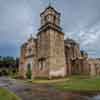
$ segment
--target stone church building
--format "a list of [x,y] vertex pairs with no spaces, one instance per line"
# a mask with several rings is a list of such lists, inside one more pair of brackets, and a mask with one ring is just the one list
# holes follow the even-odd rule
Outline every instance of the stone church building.
[[[92,60],[89,60],[88,55],[88,54],[83,51],[80,51],[80,47],[78,43],[72,39],[66,38],[68,39],[64,40],[64,34],[60,25],[61,20],[60,19],[61,15],[62,14],[57,11],[52,6],[48,6],[40,15],[41,19],[40,24],[41,22],[41,26],[38,31],[36,38],[35,38],[31,36],[21,47],[20,59],[19,70],[19,75],[22,77],[26,78],[26,75],[28,68],[31,68],[32,76],[32,78],[39,78],[37,77],[46,78],[50,78],[50,79],[54,77],[65,77],[70,75],[79,74],[91,74],[91,66],[95,66],[92,64],[94,64]],[[95,61],[99,66],[100,68],[100,61]],[[100,73],[99,70],[98,73]],[[92,69],[94,70],[93,67]]]

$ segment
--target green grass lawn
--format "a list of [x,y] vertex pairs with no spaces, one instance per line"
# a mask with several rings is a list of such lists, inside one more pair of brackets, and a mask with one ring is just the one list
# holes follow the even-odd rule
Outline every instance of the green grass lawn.
[[54,87],[60,90],[65,91],[100,91],[100,77],[94,77],[90,78],[92,77],[86,77],[75,76],[68,78],[66,81],[58,83],[53,84]]
[[14,93],[10,92],[7,90],[3,88],[0,88],[0,100],[22,100],[18,98],[20,97],[17,97]]
[[100,91],[100,77],[96,77],[82,76],[71,76],[71,77],[60,79],[48,80],[36,79],[38,80],[33,80],[32,83],[41,84],[41,83],[44,84],[49,84],[53,86],[53,87],[63,91]]

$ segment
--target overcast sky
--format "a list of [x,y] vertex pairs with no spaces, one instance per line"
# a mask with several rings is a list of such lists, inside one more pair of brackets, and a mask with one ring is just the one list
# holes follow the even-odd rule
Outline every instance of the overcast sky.
[[[3,56],[15,56],[13,57],[19,56],[20,52],[20,47],[22,43],[26,41],[29,36],[30,38],[30,34],[34,34],[32,35],[35,36],[39,27],[40,27],[40,18],[39,14],[48,6],[48,0],[0,0],[0,55]],[[80,42],[81,49],[84,50],[89,53],[89,56],[94,57],[100,57],[100,13],[100,0],[54,0],[54,2],[52,2],[52,6],[56,8],[62,14],[61,21],[61,25],[65,34],[66,39],[68,37],[72,38],[79,42]]]

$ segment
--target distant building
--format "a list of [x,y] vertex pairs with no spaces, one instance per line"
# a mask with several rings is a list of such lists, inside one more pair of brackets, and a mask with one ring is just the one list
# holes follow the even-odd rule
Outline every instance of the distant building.
[[[60,18],[61,14],[54,9],[53,7],[49,6],[40,14],[41,20],[41,26],[38,31],[37,36],[37,38],[33,38],[32,35],[28,40],[28,41],[21,46],[20,62],[19,71],[19,75],[25,78],[26,78],[26,74],[29,67],[31,68],[32,74],[32,78],[40,77],[44,78],[44,77],[48,78],[59,77],[65,77],[70,75],[79,74],[88,74],[86,75],[93,74],[94,76],[92,69],[95,70],[91,67],[94,66],[95,68],[94,62],[97,63],[98,63],[98,67],[100,70],[100,61],[93,61],[89,59],[88,58],[88,54],[83,51],[80,51],[80,47],[78,43],[72,39],[67,38],[69,39],[64,40],[64,32],[63,34],[62,29],[60,26]],[[100,74],[100,72],[96,72],[96,74]]]

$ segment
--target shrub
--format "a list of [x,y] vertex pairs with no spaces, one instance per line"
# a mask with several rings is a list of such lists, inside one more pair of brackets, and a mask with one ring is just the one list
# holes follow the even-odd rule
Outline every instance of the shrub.
[[27,71],[26,75],[28,79],[31,79],[32,75],[31,67],[29,65]]

